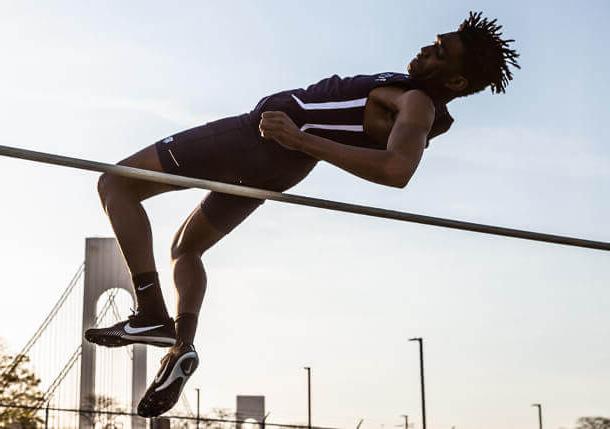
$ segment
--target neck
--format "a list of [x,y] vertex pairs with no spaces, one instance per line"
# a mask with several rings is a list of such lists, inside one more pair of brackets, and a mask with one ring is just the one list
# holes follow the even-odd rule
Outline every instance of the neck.
[[417,80],[422,89],[434,100],[441,103],[446,104],[453,100],[456,96],[454,92],[451,91],[444,87],[441,81],[435,78]]
[[444,104],[447,104],[457,97],[456,96],[452,94],[446,94],[437,98],[437,100],[438,100]]

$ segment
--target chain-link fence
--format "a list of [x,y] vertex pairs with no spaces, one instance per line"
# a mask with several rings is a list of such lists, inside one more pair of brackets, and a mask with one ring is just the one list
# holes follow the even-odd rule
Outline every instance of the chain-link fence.
[[[126,429],[258,429],[274,429],[278,428],[295,429],[309,429],[307,425],[297,424],[286,424],[263,421],[257,422],[250,419],[243,421],[231,417],[221,418],[213,418],[205,416],[192,416],[170,415],[152,419],[144,419],[135,414],[121,411],[96,409],[75,409],[52,407],[48,406],[41,408],[30,406],[15,404],[0,403],[0,429]],[[316,426],[310,429],[334,429],[333,428]]]

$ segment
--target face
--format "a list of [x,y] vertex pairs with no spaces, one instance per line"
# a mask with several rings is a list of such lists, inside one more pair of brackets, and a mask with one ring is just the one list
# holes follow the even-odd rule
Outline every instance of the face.
[[461,64],[464,47],[458,34],[454,32],[438,35],[434,44],[422,47],[419,54],[411,60],[407,68],[408,72],[412,77],[423,80],[429,80],[433,79],[442,82],[449,81],[456,77],[460,77]]

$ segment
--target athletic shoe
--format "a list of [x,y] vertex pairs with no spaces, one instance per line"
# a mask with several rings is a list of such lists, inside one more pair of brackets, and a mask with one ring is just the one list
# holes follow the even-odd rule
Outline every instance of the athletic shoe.
[[137,411],[138,415],[145,417],[155,417],[168,411],[175,405],[179,398],[182,390],[187,381],[196,369],[199,363],[198,355],[193,345],[182,345],[178,347],[173,347],[170,351],[161,361],[161,366],[154,380],[139,403]]
[[173,319],[169,318],[164,321],[145,317],[139,313],[135,313],[128,317],[128,320],[119,322],[111,327],[98,329],[88,329],[85,333],[85,338],[90,342],[107,347],[118,347],[133,344],[141,344],[152,345],[162,347],[172,347],[175,343],[176,332]]

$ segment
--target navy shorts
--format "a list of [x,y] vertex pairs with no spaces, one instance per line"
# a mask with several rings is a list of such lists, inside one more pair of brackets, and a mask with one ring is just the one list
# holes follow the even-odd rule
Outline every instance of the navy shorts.
[[[313,158],[301,152],[288,150],[274,141],[266,140],[261,137],[258,130],[260,115],[254,112],[211,122],[170,136],[155,144],[164,171],[171,174],[211,180],[277,191],[284,191],[300,182],[313,168],[317,161]],[[214,192],[210,192],[201,203],[201,208],[212,225],[224,233],[228,233],[264,202],[262,200]]]

